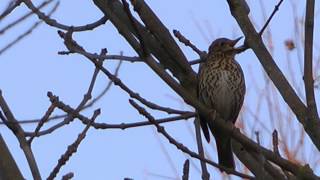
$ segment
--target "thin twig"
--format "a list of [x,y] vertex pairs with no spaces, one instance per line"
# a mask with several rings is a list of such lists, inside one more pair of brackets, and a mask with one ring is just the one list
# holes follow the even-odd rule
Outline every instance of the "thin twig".
[[[11,28],[18,24],[32,15],[33,15],[33,12],[28,12],[28,13],[24,15],[16,20],[12,22],[0,30],[0,35],[4,33]],[[43,2],[37,7],[37,9],[41,9],[46,6],[52,2],[54,1],[52,0],[48,0]]]
[[[92,94],[93,88],[95,84],[99,71],[98,67],[97,69],[96,67],[94,72],[87,91],[83,97],[82,101],[79,104],[75,110],[76,112],[80,112],[84,107],[88,101],[92,98]],[[52,131],[45,131],[50,133],[59,128],[67,124],[68,124],[74,120],[74,116],[73,116],[70,114],[68,114],[66,118],[65,116],[65,119],[57,125],[50,129]],[[53,96],[51,92],[48,92],[47,94],[50,99],[51,103],[56,104],[59,102],[59,98],[55,96]],[[101,52],[101,54],[105,54],[106,53],[106,49],[102,49]],[[102,63],[104,59],[100,59],[99,58],[98,63]],[[39,133],[34,135],[39,136],[42,135]]]
[[[143,62],[143,60],[141,60],[141,58],[134,56],[115,55],[99,55],[94,53],[90,53],[85,51],[80,51],[82,52],[77,52],[87,57],[94,58],[92,59],[97,59],[114,60],[118,60],[125,61],[133,63],[134,62]],[[61,51],[57,53],[60,55],[68,55],[76,52],[67,51]]]
[[[104,89],[94,98],[87,103],[86,104],[81,110],[81,111],[85,109],[90,107],[102,98],[109,90],[112,86],[113,82],[111,81],[109,81]],[[28,120],[19,120],[18,123],[21,124],[38,123],[42,119],[32,119]],[[61,114],[63,115],[57,115],[49,117],[48,121],[55,120],[67,117],[69,115],[65,114]],[[115,76],[118,76],[119,72],[122,62],[123,61],[119,61],[119,62],[116,67],[114,73]],[[0,124],[3,124],[1,121]]]
[[[194,122],[196,138],[197,146],[199,155],[203,158],[205,158],[204,148],[203,147],[201,135],[200,120],[198,117],[196,117]],[[200,160],[201,169],[202,173],[202,180],[208,180],[210,179],[210,175],[207,169],[206,163]]]
[[[48,92],[48,98],[49,96],[51,102],[55,104],[57,108],[58,108],[65,112],[71,116],[71,114],[74,118],[78,118],[83,124],[87,125],[90,121],[86,116],[84,116],[74,109],[64,103],[55,96],[50,92]],[[112,124],[102,123],[95,123],[97,122],[92,123],[92,126],[97,129],[120,129],[124,130],[125,129],[139,127],[143,126],[152,125],[153,124],[148,121],[141,121],[143,122],[129,123]],[[177,116],[159,119],[158,118],[157,123],[161,124],[162,123],[166,123],[176,121],[189,119],[195,117],[195,113],[193,112],[188,112],[188,113]],[[37,134],[37,136],[42,136],[50,133],[61,126],[57,126],[57,127],[54,126],[46,130],[42,131]],[[31,136],[35,134],[32,132],[26,132],[25,135],[27,136]]]
[[[99,95],[93,99],[88,102],[83,108],[84,109],[90,107],[98,101],[109,91],[112,86],[113,82],[112,84],[112,81],[109,81],[107,85]],[[122,61],[119,61],[119,62],[116,67],[114,72],[114,76],[116,76],[117,77],[119,73],[120,68],[122,63]]]
[[272,134],[272,138],[273,150],[276,154],[280,156],[278,145],[279,143],[278,137],[278,133],[277,130],[274,130]]
[[[280,157],[281,157],[279,149],[279,142],[278,133],[276,129],[275,129],[272,134],[272,139],[273,149],[274,153]],[[292,175],[282,168],[281,168],[284,174],[290,179],[289,177],[293,176]]]
[[[266,177],[268,173],[266,172],[264,167],[266,163],[264,162],[266,162],[266,158],[264,156],[261,152],[262,151],[258,151],[258,152],[255,156],[260,166],[259,165],[260,169],[259,168],[260,172],[259,173],[264,177]],[[258,145],[261,146],[260,139],[260,133],[259,131],[255,131],[256,139]]]
[[74,177],[74,173],[72,172],[70,172],[68,173],[63,176],[62,175],[62,180],[68,180],[73,178]]
[[34,6],[34,4],[29,0],[18,0],[24,2],[29,9],[37,15],[39,19],[43,20],[44,22],[50,26],[60,29],[67,30],[73,27],[74,32],[75,31],[85,31],[92,30],[101,25],[106,23],[108,19],[106,16],[103,17],[97,21],[90,24],[84,25],[82,26],[70,26],[59,23],[57,20],[53,19],[46,15]]
[[[262,35],[267,27],[271,21],[276,12],[278,11],[281,4],[282,4],[283,0],[280,0],[276,6],[275,7],[273,11],[262,28],[261,29],[258,34],[260,35],[258,36],[262,36]],[[238,50],[237,53],[241,53],[247,50],[248,48],[249,50],[249,47],[245,38],[244,44],[238,48],[236,49]],[[246,3],[244,3],[242,4],[246,7],[248,7]],[[245,7],[244,9],[246,9]]]
[[173,30],[173,34],[178,38],[178,40],[187,46],[188,46],[199,55],[200,58],[204,58],[206,56],[206,52],[204,51],[199,50],[194,44],[192,44],[190,40],[185,37],[177,30]]
[[[27,36],[32,33],[32,31],[38,27],[43,21],[39,20],[41,21],[39,21],[35,23],[26,31],[20,35],[14,40],[1,49],[0,50],[0,55],[3,54],[3,53],[14,45]],[[57,9],[59,5],[59,0],[54,6],[50,12],[48,13],[48,17],[52,15]]]
[[29,144],[31,145],[32,142],[35,137],[39,135],[38,134],[42,126],[47,122],[48,122],[48,120],[53,111],[54,111],[55,107],[54,103],[52,103],[49,107],[45,114],[41,119],[38,124],[34,132],[34,135],[30,137],[30,139],[28,141]]
[[[95,59],[101,59],[101,58],[105,60],[119,60],[121,61],[133,63],[138,62],[145,62],[140,57],[134,56],[114,55],[99,55],[95,53],[91,53],[86,51],[80,51],[76,52],[66,51],[59,51],[58,54],[61,55],[67,55],[75,53],[78,53],[90,58]],[[196,59],[188,62],[190,66],[191,65],[195,65],[200,63],[204,61],[203,59]]]
[[57,165],[54,167],[49,176],[47,179],[49,180],[53,180],[56,176],[60,170],[62,166],[66,164],[67,162],[71,157],[77,150],[80,144],[85,137],[87,132],[92,124],[100,113],[100,109],[97,110],[95,110],[93,115],[90,121],[84,129],[78,136],[78,137],[75,141],[75,142],[68,146],[68,147],[65,153],[62,155],[58,161]]
[[205,60],[201,59],[194,59],[196,60],[189,61],[190,66],[191,65],[195,65],[203,62]]
[[[111,73],[105,68],[94,59],[91,58],[86,56],[91,62],[95,64],[95,66],[101,70],[110,80],[114,82],[114,84],[118,86],[127,93],[128,93],[130,97],[138,100],[149,108],[165,112],[169,114],[183,114],[187,112],[185,111],[177,110],[172,108],[166,107],[161,106],[151,102],[142,97],[137,93],[133,91],[127,86],[117,77]],[[72,39],[72,33],[65,33],[61,31],[58,31],[60,37],[64,39],[66,47],[69,48],[70,51],[75,52],[82,54],[81,52],[85,52],[84,48],[80,46],[77,42]]]
[[188,158],[187,160],[185,160],[183,168],[183,173],[182,180],[189,180],[189,171],[190,163]]
[[16,8],[21,5],[22,0],[12,0],[8,5],[8,6],[3,13],[0,14],[0,21],[6,17],[8,15]]
[[267,27],[271,21],[276,12],[278,11],[281,4],[282,4],[283,0],[280,0],[276,6],[275,7],[273,11],[262,28],[259,32],[259,34],[261,37],[264,31]]

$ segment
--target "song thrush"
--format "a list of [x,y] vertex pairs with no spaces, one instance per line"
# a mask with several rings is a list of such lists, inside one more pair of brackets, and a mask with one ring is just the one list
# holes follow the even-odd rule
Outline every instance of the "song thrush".
[[[222,119],[235,123],[243,102],[245,93],[245,85],[244,76],[241,68],[234,58],[238,51],[234,46],[240,39],[231,40],[224,38],[219,38],[212,43],[209,48],[209,51],[204,63],[200,65],[198,77],[198,97],[201,102],[205,104],[208,108],[215,109]],[[206,119],[200,115],[200,121],[203,132],[208,142],[210,141],[208,126],[215,139],[217,148],[219,164],[228,168],[234,169],[235,166],[232,151],[230,136],[222,130],[215,126],[214,119]]]

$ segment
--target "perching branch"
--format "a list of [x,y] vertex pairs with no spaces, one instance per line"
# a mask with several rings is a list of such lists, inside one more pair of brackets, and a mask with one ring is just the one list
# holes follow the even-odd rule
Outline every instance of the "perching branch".
[[180,150],[185,153],[186,153],[192,157],[196,158],[209,164],[220,169],[220,168],[226,172],[244,178],[250,179],[254,179],[253,177],[243,174],[231,169],[227,168],[216,163],[210,160],[204,158],[200,156],[196,153],[190,150],[185,146],[182,144],[178,142],[165,131],[164,127],[159,125],[155,120],[152,115],[148,113],[145,109],[138,105],[137,103],[130,99],[129,101],[132,106],[142,115],[146,117],[157,129],[158,132],[162,134],[165,138],[167,138],[170,143],[174,145]]

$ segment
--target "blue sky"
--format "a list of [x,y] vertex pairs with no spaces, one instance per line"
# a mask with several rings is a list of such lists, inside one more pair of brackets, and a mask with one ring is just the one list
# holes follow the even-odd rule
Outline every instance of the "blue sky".
[[[65,49],[63,42],[58,36],[56,29],[43,24],[33,32],[33,33],[0,56],[0,89],[18,120],[40,118],[51,103],[46,96],[47,91],[51,91],[66,103],[74,107],[80,102],[89,84],[94,68],[90,62],[81,56],[77,55],[61,56],[56,53]],[[91,129],[76,153],[62,169],[58,177],[70,171],[75,173],[75,179],[120,179],[126,177],[137,179],[157,179],[152,173],[173,177],[181,176],[183,162],[188,157],[180,152],[163,138],[157,134],[153,126],[124,130],[97,130]],[[219,37],[236,37],[242,34],[231,14],[225,1],[200,0],[154,1],[149,0],[148,3],[170,31],[177,29],[201,49],[205,51],[213,40]],[[140,93],[143,97],[161,105],[190,110],[190,108],[145,65],[141,63],[123,63],[120,70],[120,78],[133,90]],[[67,146],[73,142],[84,126],[76,121],[70,125],[59,130],[49,135],[35,140],[32,146],[43,178],[46,178]],[[102,112],[97,121],[110,123],[133,122],[144,120],[128,103],[128,96],[117,87],[113,87],[105,96],[90,109],[83,112],[90,117],[95,108],[101,108]],[[119,54],[121,50],[126,55],[136,55],[110,22],[92,31],[77,33],[73,37],[90,52],[99,52],[101,48],[107,48],[110,54]],[[62,0],[58,9],[53,17],[63,24],[81,25],[93,22],[103,15],[91,1]],[[283,60],[285,56],[283,43],[286,39],[293,38],[294,33],[291,28],[293,25],[290,1],[285,1],[270,24],[275,49],[274,55],[279,66],[284,69],[288,65]],[[250,50],[236,57],[244,70],[248,93],[245,101],[247,105],[254,107],[257,99],[257,93],[252,91],[251,80],[252,76],[262,82],[263,76],[260,64]],[[192,121],[188,122],[183,121],[165,125],[166,129],[178,140],[195,151],[196,147],[194,141]],[[28,180],[32,177],[23,154],[15,138],[9,130],[2,126],[0,130],[24,175]],[[0,48],[8,43],[38,20],[36,16],[33,16],[1,37]],[[264,22],[261,8],[258,1],[250,0],[251,16],[257,29],[261,28]],[[1,28],[29,10],[22,4],[10,16],[0,23]],[[104,75],[100,74],[93,94],[97,95],[106,85],[108,81]],[[268,16],[278,1],[274,0],[264,1],[264,9]],[[189,60],[199,58],[190,49],[179,43]],[[111,70],[115,68],[117,61],[105,62],[105,67]],[[175,168],[171,167],[161,146],[165,147]],[[215,159],[213,143],[206,146],[210,155]],[[196,179],[200,178],[198,171],[194,167],[191,171],[191,177]],[[165,117],[162,113],[151,111],[155,117]],[[215,177],[216,169],[209,167],[212,177]],[[34,130],[34,125],[25,125],[25,129]],[[7,3],[0,3],[0,9],[4,8]],[[46,8],[46,12],[51,8],[52,4]],[[57,109],[54,114],[62,114]],[[54,125],[56,120],[46,126]],[[320,38],[316,35],[315,43]],[[193,161],[197,166],[199,161]],[[315,28],[320,23],[316,22]],[[263,88],[263,83],[258,83]],[[304,2],[298,6],[303,6]]]

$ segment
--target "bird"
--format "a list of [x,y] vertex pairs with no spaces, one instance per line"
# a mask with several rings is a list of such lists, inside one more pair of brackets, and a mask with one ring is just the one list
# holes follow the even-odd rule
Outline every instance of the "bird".
[[[240,48],[235,48],[235,45],[242,37],[232,40],[225,38],[219,38],[212,42],[212,43],[209,47],[207,56],[204,58],[204,62],[200,64],[198,75],[198,85],[197,90],[198,100],[204,104],[207,108],[215,110],[224,121],[235,123],[243,103],[246,89],[244,75],[240,65],[235,60],[235,55],[241,52]],[[209,129],[215,138],[219,165],[232,169],[235,169],[235,164],[232,151],[231,138],[228,134],[216,126],[213,119],[207,119],[199,114],[201,128],[208,143],[210,142]]]

